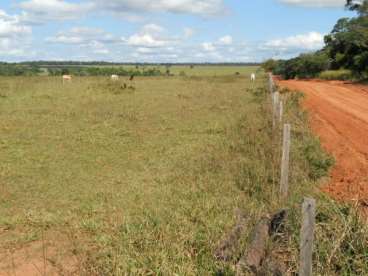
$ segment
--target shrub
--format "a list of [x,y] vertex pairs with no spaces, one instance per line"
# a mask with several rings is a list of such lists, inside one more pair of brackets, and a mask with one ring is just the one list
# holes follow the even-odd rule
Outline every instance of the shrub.
[[267,68],[272,68],[273,73],[281,76],[286,79],[301,78],[312,78],[318,76],[319,73],[329,68],[329,59],[326,53],[322,51],[314,53],[303,54],[295,58],[288,60],[280,60],[275,63],[266,62],[263,66]]
[[274,70],[278,64],[278,61],[273,59],[270,59],[266,61],[262,64],[262,68],[267,72],[271,72],[274,71]]
[[320,73],[318,77],[321,79],[328,80],[352,80],[353,78],[352,72],[349,70],[343,69],[339,69],[341,70],[327,70]]

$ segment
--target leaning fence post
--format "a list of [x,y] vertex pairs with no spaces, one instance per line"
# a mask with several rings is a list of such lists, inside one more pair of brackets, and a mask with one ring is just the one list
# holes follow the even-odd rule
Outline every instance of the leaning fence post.
[[288,194],[288,190],[289,170],[289,164],[290,146],[291,128],[290,124],[286,124],[284,125],[283,134],[283,141],[282,156],[281,169],[280,190],[280,194],[282,199],[286,199]]
[[314,232],[315,224],[316,202],[313,198],[305,198],[302,207],[302,220],[303,218],[301,231],[300,250],[300,267],[299,276],[312,276],[312,262],[313,250]]

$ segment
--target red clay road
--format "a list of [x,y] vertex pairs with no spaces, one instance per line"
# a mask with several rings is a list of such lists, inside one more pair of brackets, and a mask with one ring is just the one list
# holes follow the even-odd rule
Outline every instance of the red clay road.
[[308,111],[309,109],[312,130],[320,137],[323,147],[336,158],[336,164],[331,173],[331,181],[321,189],[331,194],[336,200],[351,201],[358,202],[361,206],[368,207],[368,86],[347,84],[337,81],[332,82],[288,80],[289,81],[279,81],[279,85],[283,87],[304,92],[306,96],[303,104]]

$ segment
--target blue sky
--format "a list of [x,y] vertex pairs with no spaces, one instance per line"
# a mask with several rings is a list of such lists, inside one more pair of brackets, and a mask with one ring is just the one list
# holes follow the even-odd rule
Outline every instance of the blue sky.
[[331,30],[337,19],[354,15],[344,9],[344,0],[169,0],[0,0],[0,60],[5,61],[40,60],[100,60],[126,62],[240,62],[261,61],[267,58],[288,58],[303,52],[315,51],[323,46],[323,36]]

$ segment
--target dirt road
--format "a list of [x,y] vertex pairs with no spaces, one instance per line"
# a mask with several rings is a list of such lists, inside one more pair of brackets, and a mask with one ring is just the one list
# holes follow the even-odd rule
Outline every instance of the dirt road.
[[286,87],[290,89],[304,92],[306,96],[304,101],[304,105],[310,112],[311,124],[313,131],[320,137],[323,147],[334,156],[336,160],[336,165],[332,171],[331,182],[321,189],[329,193],[335,198],[339,200],[352,201],[358,202],[361,206],[368,207],[368,86],[347,84],[336,81],[331,82],[313,81],[302,81],[290,80],[288,81],[280,81],[279,85]]

